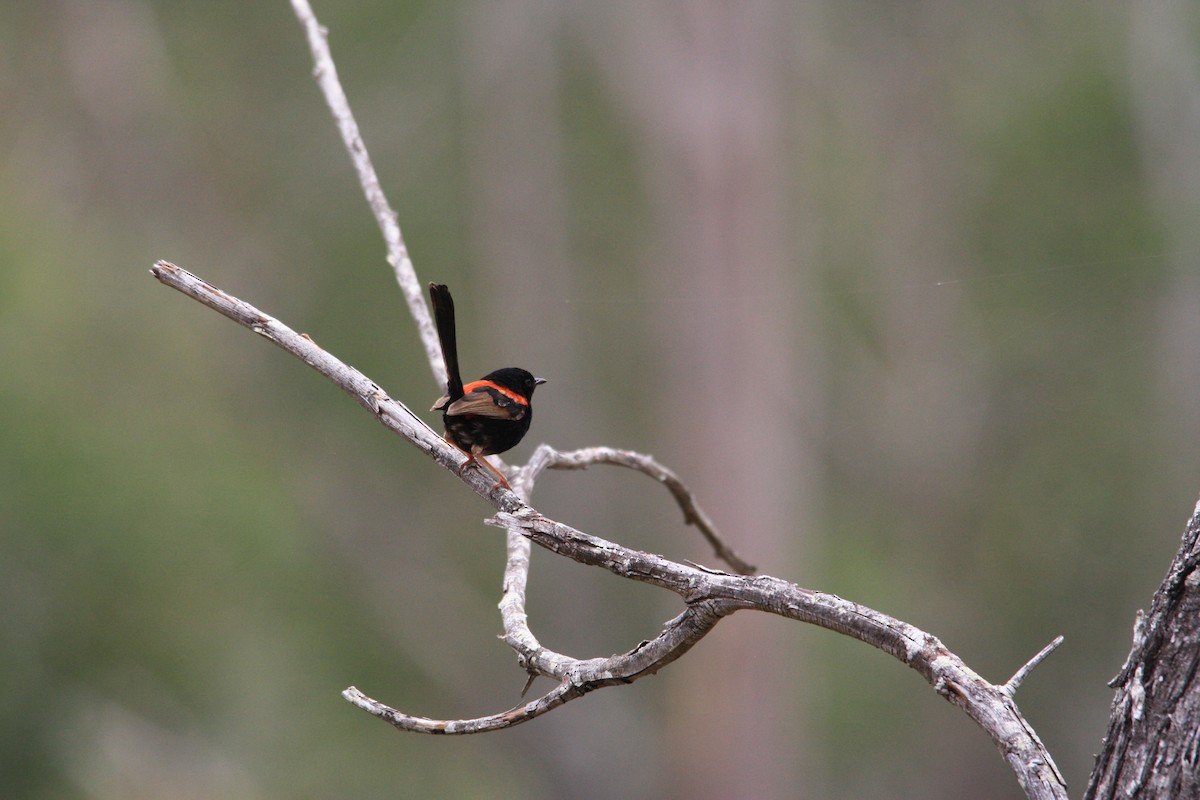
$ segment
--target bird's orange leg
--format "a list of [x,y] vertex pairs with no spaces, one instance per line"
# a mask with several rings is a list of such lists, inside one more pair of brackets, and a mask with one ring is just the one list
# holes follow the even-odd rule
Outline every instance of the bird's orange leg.
[[478,469],[485,468],[495,475],[499,481],[493,484],[490,491],[494,491],[498,487],[502,487],[511,491],[511,487],[504,475],[488,461],[485,456],[479,455],[463,450],[457,443],[450,439],[448,434],[444,434],[443,439],[467,456],[467,460],[460,468],[460,474],[467,469],[473,467]]

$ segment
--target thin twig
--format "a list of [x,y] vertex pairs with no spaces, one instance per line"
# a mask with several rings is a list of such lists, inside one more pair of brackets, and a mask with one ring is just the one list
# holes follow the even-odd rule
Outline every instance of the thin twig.
[[459,720],[439,720],[409,715],[367,696],[353,686],[345,690],[342,695],[358,706],[406,731],[440,734],[471,734],[504,729],[529,721],[563,704],[602,688],[624,685],[656,672],[684,654],[697,642],[725,615],[735,610],[736,604],[726,601],[710,601],[690,608],[667,624],[662,634],[653,640],[641,643],[630,652],[606,658],[579,660],[566,657],[541,649],[528,654],[529,686],[535,676],[542,675],[559,680],[555,688],[539,699],[500,713]]
[[450,720],[440,720],[406,714],[368,697],[352,685],[342,692],[343,697],[360,708],[388,722],[399,729],[419,733],[457,735],[489,732],[509,728],[540,716],[583,694],[587,691],[564,681],[541,698],[500,713],[472,719]]
[[605,464],[626,467],[642,473],[661,483],[669,490],[683,513],[685,523],[696,527],[712,547],[716,556],[740,574],[751,575],[758,569],[741,558],[723,538],[710,518],[700,507],[693,493],[673,471],[658,462],[651,456],[627,450],[607,447],[593,447],[564,452],[558,451],[546,444],[541,444],[523,469],[530,486],[543,469],[583,470],[594,464]]
[[294,11],[305,30],[314,65],[313,73],[329,107],[356,171],[364,194],[384,238],[389,262],[415,322],[438,387],[444,387],[447,379],[439,342],[424,296],[423,289],[408,254],[396,213],[387,200],[362,138],[355,118],[337,76],[337,71],[327,41],[328,32],[318,21],[307,0],[291,0]]
[[1016,691],[1032,671],[1047,657],[1064,642],[1064,637],[1060,634],[1022,666],[1006,683],[999,687],[999,690],[1011,698],[1015,696]]

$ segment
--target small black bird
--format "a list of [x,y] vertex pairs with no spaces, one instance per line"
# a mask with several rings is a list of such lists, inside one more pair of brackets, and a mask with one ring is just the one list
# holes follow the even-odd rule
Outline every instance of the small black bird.
[[503,453],[516,446],[526,434],[532,421],[531,397],[536,386],[546,381],[522,369],[510,367],[490,372],[481,379],[464,385],[459,370],[456,339],[454,304],[447,285],[430,283],[429,288],[437,330],[448,376],[446,393],[436,401],[431,410],[443,411],[446,439],[465,452],[470,459],[463,467],[483,465],[499,477],[499,485],[510,488],[506,478],[481,456]]

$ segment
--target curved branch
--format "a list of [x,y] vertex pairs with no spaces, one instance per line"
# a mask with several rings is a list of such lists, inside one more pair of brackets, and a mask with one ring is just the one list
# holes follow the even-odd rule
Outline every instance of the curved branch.
[[626,684],[657,671],[681,656],[706,634],[721,618],[734,610],[732,604],[712,601],[699,606],[689,607],[685,612],[669,622],[663,634],[653,640],[641,643],[630,652],[608,658],[578,660],[545,651],[533,654],[530,670],[560,679],[556,687],[538,699],[497,714],[462,720],[439,720],[405,714],[364,694],[354,686],[343,691],[343,696],[357,706],[403,730],[422,733],[462,735],[486,732],[512,727],[540,716],[568,702],[601,688]]
[[522,472],[530,486],[539,474],[546,469],[582,470],[593,464],[605,464],[626,467],[642,473],[663,484],[670,492],[683,513],[685,524],[694,525],[713,548],[715,555],[739,574],[753,575],[758,569],[741,558],[721,536],[714,523],[700,507],[692,492],[674,472],[658,462],[651,456],[632,451],[608,447],[593,447],[564,452],[558,451],[543,443],[537,448]]
[[342,692],[343,697],[360,708],[388,722],[399,729],[417,733],[458,735],[489,732],[509,728],[542,715],[573,699],[582,696],[586,691],[567,682],[563,682],[541,698],[497,714],[477,718],[454,720],[440,720],[406,714],[368,697],[352,685]]
[[676,563],[653,554],[632,550],[547,518],[528,506],[514,513],[498,512],[495,523],[508,528],[521,528],[534,543],[580,563],[603,568],[617,575],[673,590],[691,604],[710,599],[730,603],[736,608],[755,609],[823,627],[863,641],[895,657],[922,675],[943,697],[966,712],[992,738],[1030,798],[1065,798],[1065,781],[1033,728],[1026,722],[1006,688],[985,681],[933,635],[880,612],[827,593],[806,589],[774,577],[729,575]]
[[[734,575],[683,564],[595,537],[544,516],[511,491],[496,487],[477,470],[461,470],[463,457],[402,404],[390,399],[377,384],[317,346],[310,337],[296,332],[252,306],[225,293],[176,266],[160,260],[151,270],[156,278],[256,332],[309,364],[371,411],[380,422],[453,471],[498,510],[492,523],[507,528],[511,537],[521,536],[555,553],[584,564],[600,567],[620,576],[666,588],[682,596],[690,608],[653,643],[661,643],[663,656],[656,658],[641,646],[626,654],[628,669],[642,664],[641,672],[622,674],[573,673],[558,690],[522,708],[517,718],[529,718],[565,701],[600,686],[621,683],[651,671],[681,654],[712,624],[703,614],[722,616],[738,609],[754,609],[821,626],[853,637],[887,652],[920,673],[943,697],[962,709],[989,734],[1030,798],[1066,798],[1064,783],[1047,751],[1005,690],[982,679],[934,636],[890,616],[833,595],[803,588],[774,577]],[[420,731],[438,722],[400,714]],[[610,659],[574,662],[577,668],[612,666]],[[387,707],[372,701],[364,707],[387,718]],[[482,719],[497,725],[507,714]]]

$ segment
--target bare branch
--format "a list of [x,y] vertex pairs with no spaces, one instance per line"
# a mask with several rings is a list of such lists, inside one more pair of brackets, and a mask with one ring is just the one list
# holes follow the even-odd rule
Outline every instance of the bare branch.
[[755,609],[814,624],[851,636],[889,653],[923,675],[942,696],[965,711],[989,734],[1008,762],[1029,797],[1065,798],[1065,782],[1038,736],[1021,715],[1012,698],[976,674],[934,636],[884,614],[833,595],[809,590],[770,576],[737,576],[708,571],[672,562],[652,554],[631,550],[556,522],[527,507],[515,513],[497,513],[495,522],[510,529],[520,527],[535,543],[578,562],[607,569],[617,575],[663,587],[680,594],[690,605],[715,600],[722,616],[738,609]]
[[[319,348],[306,334],[299,334],[268,315],[167,262],[158,262],[151,271],[157,279],[258,333],[304,361],[346,391],[381,422],[455,473],[498,511],[490,522],[507,530],[508,555],[501,609],[507,641],[529,674],[557,678],[557,686],[537,700],[494,715],[467,720],[437,720],[404,714],[372,699],[350,686],[343,695],[356,705],[402,729],[427,733],[462,734],[509,728],[599,688],[627,683],[657,671],[683,654],[724,617],[740,609],[756,609],[828,628],[865,641],[897,658],[922,674],[941,695],[960,707],[992,737],[1030,798],[1065,798],[1063,781],[1044,747],[1018,711],[1011,694],[1051,647],[1031,660],[1004,686],[989,685],[931,635],[864,606],[767,576],[750,577],[754,569],[729,548],[679,477],[648,456],[604,447],[561,454],[544,445],[512,481],[516,492],[496,487],[478,470],[462,470],[463,456],[403,405],[389,398],[374,382]],[[544,649],[528,627],[524,605],[531,542],[574,560],[674,591],[687,603],[684,612],[666,623],[661,634],[623,654],[584,661]],[[671,561],[594,537],[545,517],[525,503],[540,472],[547,468],[580,469],[597,462],[636,469],[666,485],[689,523],[697,526],[720,558],[745,575],[734,575]],[[291,0],[307,36],[318,80],[385,240],[389,259],[414,318],[437,382],[445,384],[445,370],[436,334],[395,214],[386,200],[337,75],[324,30],[305,0]]]
[[438,338],[424,298],[424,292],[408,254],[396,214],[387,200],[364,143],[349,103],[337,77],[337,71],[327,41],[328,32],[317,20],[307,0],[292,0],[293,9],[305,31],[314,63],[314,75],[330,109],[359,178],[362,189],[383,236],[387,251],[387,258],[417,326],[418,332],[438,386],[445,387],[447,378]]
[[583,694],[587,691],[564,681],[541,698],[501,713],[478,718],[457,720],[440,720],[409,715],[392,708],[365,695],[352,685],[342,692],[343,697],[360,708],[388,722],[399,729],[419,733],[457,735],[488,732],[509,728],[542,715]]
[[[359,176],[364,193],[381,229],[388,247],[389,258],[415,318],[438,382],[445,383],[444,366],[415,273],[403,242],[395,212],[386,200],[340,83],[327,41],[327,32],[318,22],[306,0],[294,0],[293,7],[306,31],[315,66],[314,71]],[[504,594],[500,605],[505,626],[505,637],[531,675],[562,675],[583,663],[541,647],[529,627],[524,610],[529,561],[529,543],[522,535],[509,535]],[[683,511],[687,522],[696,525],[713,545],[718,555],[736,569],[745,572],[754,571],[722,541],[713,524],[699,508],[690,492],[674,474],[647,457],[610,451],[607,462],[631,466],[663,482],[672,492]],[[679,625],[669,627],[657,640],[663,643],[658,647],[638,650],[643,654],[679,646],[668,633],[686,626]],[[517,484],[522,497],[528,497],[538,470],[524,470],[525,481]],[[479,730],[492,728],[464,724],[450,727],[459,730]],[[389,709],[389,718],[396,720],[411,718]],[[566,468],[571,457],[567,456],[551,466]],[[582,468],[587,465],[578,457],[573,468]],[[697,631],[688,642],[697,640],[704,634]],[[690,612],[678,622],[697,616]],[[510,721],[514,716],[506,714],[499,716]],[[388,707],[369,701],[382,710]],[[633,674],[642,668],[632,667]],[[545,454],[555,453],[547,447]]]
[[[651,673],[681,655],[722,617],[740,609],[755,609],[834,630],[877,647],[916,670],[943,696],[973,718],[991,736],[1030,798],[1065,798],[1065,786],[1047,751],[1006,692],[979,677],[934,636],[890,616],[833,595],[804,588],[771,576],[733,575],[683,564],[595,537],[543,516],[508,489],[496,488],[477,470],[461,470],[462,455],[368,378],[318,347],[313,341],[253,307],[169,263],[160,261],[150,270],[156,278],[258,333],[301,359],[346,391],[385,425],[452,470],[498,510],[493,523],[508,529],[510,537],[523,537],[561,556],[678,593],[689,606],[659,637],[613,659],[556,661],[556,655],[539,649],[534,638],[519,643],[537,672],[562,676],[561,686],[541,699],[497,716],[462,722],[462,726],[403,715],[363,696],[363,707],[409,730],[444,733],[482,730],[503,724],[507,718],[530,718],[598,687],[623,683]],[[358,703],[357,690],[346,696]]]
[[540,674],[558,678],[558,685],[539,699],[500,713],[466,720],[439,720],[408,715],[369,697],[353,686],[345,690],[343,696],[359,707],[403,730],[423,733],[460,735],[494,731],[523,723],[598,689],[610,686],[625,685],[655,672],[681,656],[706,634],[727,611],[720,610],[730,604],[713,601],[689,609],[669,622],[662,635],[649,642],[643,642],[629,653],[600,659],[578,660],[543,651],[532,654],[529,663],[530,677]]
[[318,346],[309,335],[297,332],[251,305],[222,291],[180,267],[165,261],[158,261],[150,270],[156,279],[246,327],[303,361],[341,388],[388,428],[433,457],[439,464],[453,472],[476,492],[499,508],[514,510],[522,506],[520,499],[510,491],[494,485],[494,481],[479,470],[461,468],[467,459],[461,451],[451,445],[403,404],[392,399],[376,384],[356,369],[345,364]]
[[714,554],[739,574],[751,575],[758,570],[744,560],[724,541],[713,522],[699,506],[693,494],[674,472],[659,463],[651,456],[632,451],[606,447],[594,447],[565,452],[558,451],[546,444],[541,444],[522,471],[531,488],[537,476],[546,469],[585,469],[592,464],[606,464],[626,467],[642,473],[661,483],[669,490],[684,514],[685,524],[694,525],[714,549]]
[[1047,657],[1063,643],[1064,637],[1059,635],[1021,667],[999,690],[1010,697],[1014,697],[1017,690],[1030,673]]

